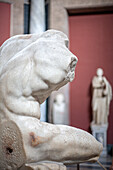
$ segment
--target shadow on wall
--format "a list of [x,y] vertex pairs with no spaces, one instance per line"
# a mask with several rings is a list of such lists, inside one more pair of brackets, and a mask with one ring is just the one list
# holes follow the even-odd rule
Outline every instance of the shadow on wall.
[[[92,84],[90,84],[88,91],[88,96],[90,99],[89,105],[88,106],[89,120],[91,123],[92,119],[92,106],[91,108],[92,104]],[[91,130],[90,125],[88,130],[91,134]]]

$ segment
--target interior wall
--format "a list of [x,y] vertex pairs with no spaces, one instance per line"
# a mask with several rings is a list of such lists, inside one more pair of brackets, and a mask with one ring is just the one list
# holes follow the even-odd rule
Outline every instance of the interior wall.
[[0,2],[0,45],[1,47],[2,43],[10,37],[10,12],[11,12],[10,8],[10,4],[8,3],[6,3]]
[[[0,0],[0,4],[4,4],[1,6],[0,13],[0,29],[4,30],[1,32],[0,33],[0,37],[4,35],[8,37],[7,38],[3,40],[5,41],[8,38],[15,35],[22,34],[23,34],[24,28],[24,0]],[[3,5],[5,6],[10,6],[10,15],[9,13],[8,15],[9,11],[8,7],[6,7],[7,9],[4,8]],[[7,35],[7,28],[10,32],[9,34],[9,31]],[[10,21],[9,19],[10,17]],[[9,26],[10,24],[10,28]],[[7,36],[8,35],[10,36]]]
[[[65,33],[68,37],[69,34],[68,29],[69,25],[68,20],[68,13],[71,9],[71,14],[73,10],[74,14],[75,13],[79,11],[80,12],[86,11],[99,10],[97,9],[104,11],[108,10],[108,8],[113,8],[113,0],[105,0],[107,1],[99,0],[65,0],[51,0],[50,3],[49,13],[48,28],[52,29],[56,29],[61,31]],[[69,117],[70,113],[69,108],[71,107],[69,98],[70,94],[69,92],[70,86],[68,83],[67,86],[64,86],[61,91],[65,96],[66,102],[66,107],[67,113],[66,113]],[[53,104],[53,101],[56,95],[54,91],[50,97],[49,104],[49,113],[51,113],[51,109]],[[69,122],[71,121],[69,120],[68,120]],[[59,94],[59,91],[58,92]]]
[[[92,118],[91,103],[91,82],[93,77],[96,73],[96,69],[99,67],[103,68],[105,74],[104,74],[112,86],[113,88],[113,77],[112,79],[113,71],[113,14],[97,14],[93,15],[86,15],[70,16],[69,19],[69,27],[70,47],[71,51],[79,58],[76,70],[76,77],[74,81],[70,84],[70,115],[71,125],[85,130],[90,132],[90,123]],[[109,123],[108,132],[108,144],[113,144],[113,139],[112,135],[113,129],[113,122],[112,124],[113,116],[113,102],[112,100],[110,107]]]

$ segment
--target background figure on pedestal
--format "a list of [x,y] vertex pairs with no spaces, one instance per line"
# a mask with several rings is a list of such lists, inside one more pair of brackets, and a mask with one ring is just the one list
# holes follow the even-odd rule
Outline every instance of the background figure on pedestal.
[[53,123],[56,124],[64,124],[64,120],[66,118],[64,117],[65,113],[65,107],[66,109],[65,105],[66,107],[64,96],[62,93],[61,93],[57,94],[57,95],[54,100],[53,107]]
[[93,119],[92,124],[102,125],[103,124],[107,124],[108,122],[109,108],[110,102],[112,98],[112,90],[111,86],[107,80],[103,75],[103,70],[100,68],[98,68],[97,71],[97,76],[94,76],[93,80],[92,81],[93,92],[92,103]]
[[91,124],[91,128],[93,136],[100,142],[101,142],[103,146],[103,150],[102,155],[107,155],[107,136],[108,120],[109,110],[110,102],[112,98],[112,90],[111,86],[107,80],[103,75],[103,69],[99,68],[97,70],[97,76],[94,76],[94,77],[92,81],[92,87],[93,91],[92,98],[92,109],[93,119]]

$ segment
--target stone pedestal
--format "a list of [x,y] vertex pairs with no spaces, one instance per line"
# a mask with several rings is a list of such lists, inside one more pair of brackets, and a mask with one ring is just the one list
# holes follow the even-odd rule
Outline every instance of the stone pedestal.
[[91,124],[91,128],[92,134],[97,140],[103,144],[103,150],[101,154],[102,155],[107,155],[107,134],[108,124],[100,125]]

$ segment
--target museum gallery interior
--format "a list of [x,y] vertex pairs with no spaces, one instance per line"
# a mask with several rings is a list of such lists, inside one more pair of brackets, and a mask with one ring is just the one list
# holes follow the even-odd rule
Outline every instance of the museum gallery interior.
[[113,72],[113,68],[112,64],[113,60],[113,0],[101,0],[97,1],[91,0],[6,0],[0,0],[0,170],[34,170],[38,169],[43,170],[69,170],[106,169],[113,170],[113,164],[113,102],[112,98],[113,80],[112,76]]

